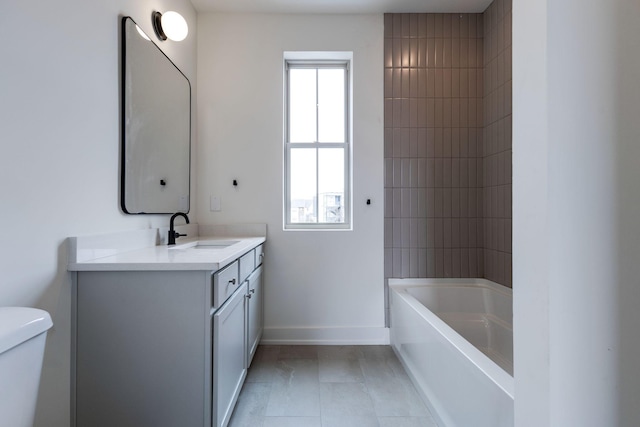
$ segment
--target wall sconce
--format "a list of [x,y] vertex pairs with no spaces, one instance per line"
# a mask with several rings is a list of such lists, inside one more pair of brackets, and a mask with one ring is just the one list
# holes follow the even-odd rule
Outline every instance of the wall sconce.
[[154,31],[160,40],[164,41],[168,39],[175,41],[181,41],[185,39],[188,33],[188,26],[186,21],[179,13],[172,11],[168,11],[163,14],[162,13],[155,11],[152,18]]

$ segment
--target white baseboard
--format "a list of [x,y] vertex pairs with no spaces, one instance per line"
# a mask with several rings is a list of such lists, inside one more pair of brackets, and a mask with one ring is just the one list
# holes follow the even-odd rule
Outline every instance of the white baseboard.
[[314,327],[301,327],[297,328],[264,328],[263,336],[260,344],[281,345],[389,345],[390,341],[388,328],[380,327],[336,327],[332,328]]

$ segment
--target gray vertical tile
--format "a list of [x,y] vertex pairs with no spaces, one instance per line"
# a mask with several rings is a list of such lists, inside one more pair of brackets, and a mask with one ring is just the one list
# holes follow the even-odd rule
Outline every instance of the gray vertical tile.
[[385,187],[388,188],[393,187],[393,159],[391,158],[385,158],[384,162],[385,168]]
[[411,188],[400,188],[401,194],[401,215],[403,218],[407,218],[411,216]]
[[478,262],[477,249],[473,248],[469,249],[469,275],[472,277],[483,277],[479,272],[478,266]]
[[443,250],[444,254],[444,277],[445,277],[449,278],[454,277],[453,272],[453,262],[452,249],[445,249]]
[[[397,68],[402,67],[402,40],[398,38],[394,38],[392,48],[392,67]],[[394,23],[394,33],[396,27]]]
[[459,248],[455,248],[451,250],[452,266],[452,277],[456,278],[463,277],[461,273],[461,253]]
[[385,67],[389,68],[393,66],[393,40],[391,39],[385,39],[384,42],[384,63]]
[[469,60],[468,62],[469,54],[469,40],[471,39],[465,38],[461,38],[460,41],[460,66],[461,68],[465,68],[469,66]]
[[457,218],[461,217],[460,200],[460,189],[454,186],[451,190],[451,215],[453,218]]
[[412,67],[417,67],[418,65],[419,58],[418,41],[417,39],[412,39],[411,41],[410,39],[409,50],[409,66]]
[[427,249],[425,248],[421,248],[419,249],[418,250],[418,275],[417,277],[423,278],[428,277],[427,274]]
[[454,218],[452,219],[451,220],[451,247],[453,248],[457,248],[461,247],[460,240],[461,242],[460,233],[460,219],[458,218]]
[[[459,189],[459,209],[460,217],[464,218],[468,218],[470,216],[469,209],[469,189],[463,187]],[[465,158],[461,160],[466,160]]]
[[443,40],[443,60],[442,67],[449,68],[452,66],[452,57],[451,59],[452,51],[452,42],[451,38],[446,38],[444,39]]
[[435,252],[435,277],[445,277],[444,255],[444,249],[436,249]]
[[402,255],[402,277],[407,278],[405,277],[410,277],[410,250],[408,249],[401,249]]
[[[427,77],[428,73],[426,68],[419,68],[417,71],[418,87],[417,96],[422,98],[427,97],[427,85],[428,81]],[[426,47],[426,41],[422,40],[420,42],[424,43]]]
[[448,131],[450,132],[451,123],[452,117],[451,119],[452,111],[452,98],[444,98],[442,101],[442,124],[445,128],[445,132]]
[[428,38],[427,41],[427,58],[428,66],[431,70],[432,69],[436,67],[436,40],[433,38]]
[[417,218],[420,216],[418,212],[419,212],[419,195],[422,191],[418,188],[411,188],[409,191],[409,196],[411,205],[411,209],[409,215],[412,218]]
[[439,38],[443,37],[444,36],[443,29],[443,18],[442,14],[433,14],[434,20],[434,37]]
[[416,167],[416,176],[417,174],[416,187],[423,188],[427,186],[427,173],[426,169],[427,165],[427,158],[418,158],[415,163]]
[[451,157],[457,158],[461,156],[460,145],[460,134],[461,129],[457,127],[455,127],[451,129]]
[[451,117],[449,123],[446,123],[445,119],[445,126],[449,126],[460,127],[460,98],[454,98],[450,100],[451,107],[450,114]]
[[452,137],[452,129],[450,128],[444,128],[443,131],[443,157],[451,157],[452,155],[452,149],[451,145]]
[[417,248],[412,248],[409,253],[410,257],[409,270],[409,277],[415,278],[418,277],[418,272],[419,268],[418,263],[418,252]]
[[389,127],[393,126],[393,100],[391,99],[385,99],[384,104],[384,126],[388,128]]
[[401,38],[402,36],[402,15],[400,14],[392,14],[393,18],[393,37],[396,38]]
[[394,248],[393,251],[392,277],[397,278],[402,278],[404,277],[402,273],[402,249],[400,248]]
[[432,218],[436,217],[436,207],[435,194],[436,190],[433,188],[427,188],[425,192],[426,196],[425,205],[426,203],[426,214],[427,218]]
[[452,87],[452,97],[456,98],[460,97],[460,70],[456,68],[455,67],[452,71],[451,83]]
[[417,232],[416,230],[417,238],[417,248],[427,248],[427,219],[421,218],[417,223]]
[[459,247],[464,248],[469,248],[469,219],[465,218],[460,218],[458,225],[458,239]]
[[469,254],[469,249],[467,248],[461,248],[460,251],[460,277],[474,277],[470,275]]
[[402,53],[401,62],[403,68],[408,68],[410,65],[410,40],[404,38],[401,42]]
[[430,218],[426,220],[426,227],[427,237],[426,242],[427,248],[432,248],[436,247],[436,233],[435,226],[436,220],[432,218]]
[[443,190],[443,205],[442,216],[445,218],[451,218],[452,214],[452,189],[450,188],[446,188],[444,189]]
[[434,129],[434,138],[435,144],[434,157],[438,158],[440,157],[444,157],[444,138],[443,133],[444,135],[443,129],[440,127]]
[[441,218],[435,218],[434,221],[435,242],[434,247],[437,248],[444,248],[444,224],[443,226],[444,220]]
[[460,39],[458,38],[454,38],[452,39],[451,60],[451,67],[456,68],[460,67]]
[[420,38],[426,38],[427,36],[427,14],[421,13],[417,15],[417,17],[418,22],[417,23],[418,27],[417,32],[417,37]]
[[393,187],[398,188],[402,187],[402,159],[395,156],[393,160]]
[[436,249],[432,248],[428,248],[430,249],[427,249],[427,276],[425,277],[437,277],[436,274],[436,260],[435,262],[436,257],[435,255]]
[[402,241],[402,225],[401,218],[392,218],[392,229],[393,227],[392,236],[392,247],[397,248],[401,248],[403,244]]
[[444,242],[443,247],[446,248],[451,248],[452,246],[452,220],[449,218],[444,218],[442,222],[443,224],[443,234]]
[[434,38],[435,36],[435,15],[433,14],[427,14],[426,18],[427,36],[429,38]]
[[467,98],[461,98],[460,101],[460,126],[463,127],[468,127],[469,125],[469,99]]
[[396,218],[398,218],[402,217],[402,196],[401,189],[399,188],[394,188],[393,191],[393,211],[392,216]]

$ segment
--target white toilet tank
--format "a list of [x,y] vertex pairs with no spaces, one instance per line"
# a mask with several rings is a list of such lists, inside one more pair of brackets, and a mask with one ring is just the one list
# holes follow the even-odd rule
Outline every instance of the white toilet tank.
[[13,307],[0,307],[0,426],[29,427],[33,425],[47,330],[53,325],[49,314],[45,311],[33,308]]

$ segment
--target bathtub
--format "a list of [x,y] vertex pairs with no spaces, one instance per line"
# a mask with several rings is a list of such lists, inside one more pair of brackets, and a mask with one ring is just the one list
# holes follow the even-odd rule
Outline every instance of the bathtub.
[[440,426],[512,427],[514,422],[513,397],[512,293],[510,289],[483,279],[389,279],[391,323],[390,333],[392,346]]

